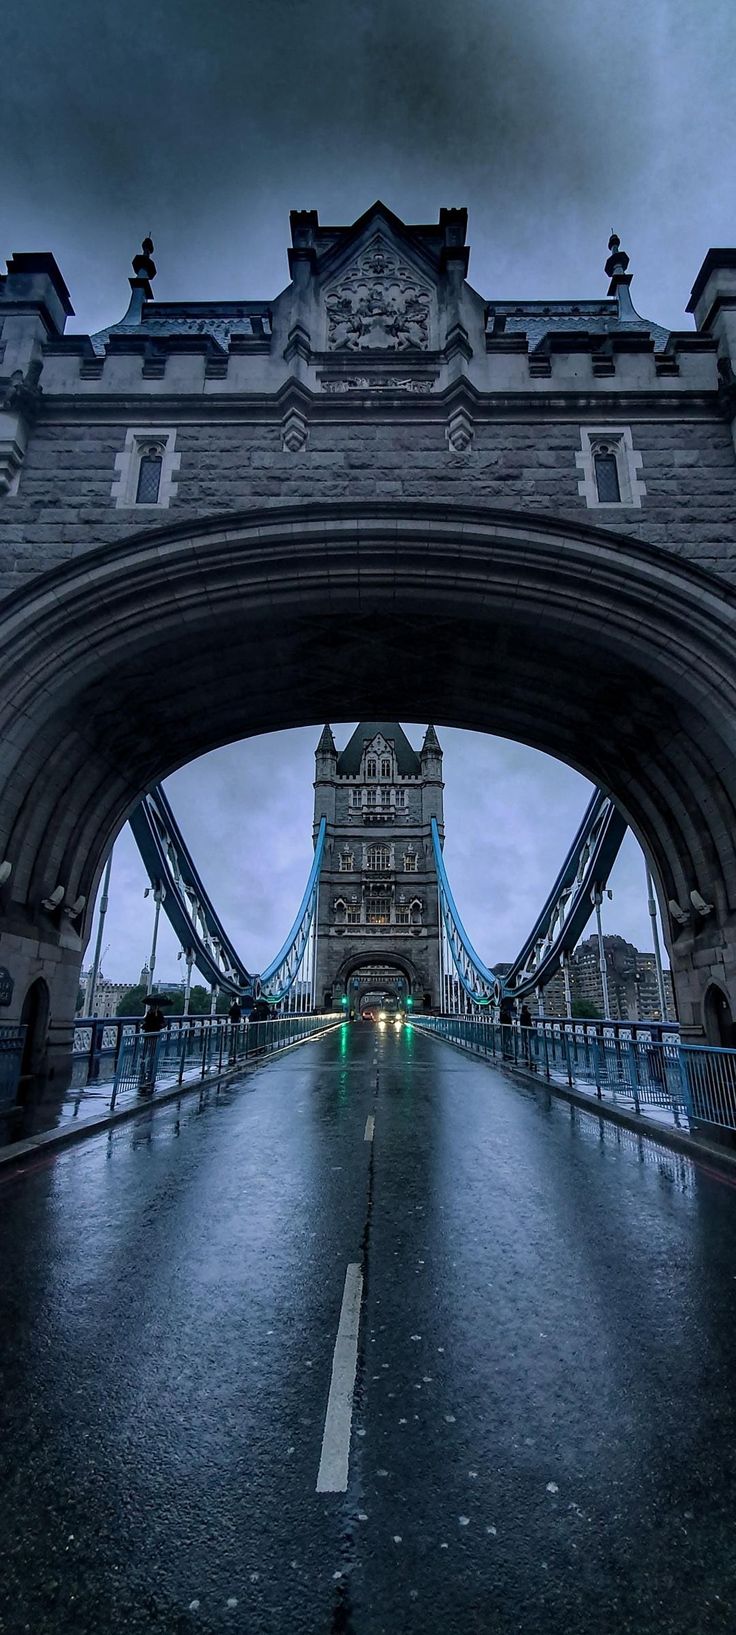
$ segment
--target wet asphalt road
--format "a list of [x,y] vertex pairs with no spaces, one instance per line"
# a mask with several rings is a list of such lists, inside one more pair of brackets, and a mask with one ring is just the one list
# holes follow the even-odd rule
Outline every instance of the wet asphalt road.
[[[193,1096],[0,1179],[2,1422],[0,1505],[0,1630],[45,1635],[195,1635],[614,1635],[702,1635],[736,1628],[736,1193],[733,1182],[538,1092],[526,1090],[421,1033],[354,1024],[293,1052],[199,1102]],[[343,1495],[315,1492],[338,1319],[347,1264],[360,1262],[365,1277],[348,1489]]]

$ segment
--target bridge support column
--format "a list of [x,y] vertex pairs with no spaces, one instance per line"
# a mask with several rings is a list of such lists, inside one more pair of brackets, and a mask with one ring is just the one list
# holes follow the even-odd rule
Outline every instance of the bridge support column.
[[736,1047],[736,917],[731,917],[727,922],[697,931],[687,928],[676,938],[671,951],[671,964],[682,1037],[687,1042]]
[[81,943],[78,934],[64,925],[57,934],[7,920],[0,930],[0,962],[9,972],[12,984],[12,997],[9,1005],[0,1012],[0,1021],[11,1023],[25,1022],[31,1035],[24,1058],[24,1073],[30,1073],[35,1084],[25,1084],[31,1098],[46,1081],[53,1080],[55,1086],[62,1087],[70,1079],[74,1024],[82,961]]

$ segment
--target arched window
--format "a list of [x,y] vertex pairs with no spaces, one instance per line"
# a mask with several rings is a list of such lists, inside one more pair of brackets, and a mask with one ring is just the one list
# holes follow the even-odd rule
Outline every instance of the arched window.
[[377,761],[373,758],[369,758],[366,763],[366,775],[370,778],[375,778],[377,775]]
[[381,758],[381,778],[390,778],[392,773],[392,764],[390,758]]
[[597,493],[599,502],[603,504],[621,503],[621,495],[618,471],[618,463],[614,447],[605,443],[598,443],[594,449],[594,467]]
[[337,923],[345,923],[347,907],[345,899],[341,898],[337,898],[334,902],[334,910]]
[[388,870],[391,865],[391,856],[390,847],[386,846],[372,845],[367,848],[366,865],[368,869],[377,870]]
[[144,448],[140,456],[135,504],[158,504],[163,461],[162,451],[156,444]]
[[419,899],[415,899],[410,903],[411,923],[414,925],[420,925],[422,922],[422,904]]

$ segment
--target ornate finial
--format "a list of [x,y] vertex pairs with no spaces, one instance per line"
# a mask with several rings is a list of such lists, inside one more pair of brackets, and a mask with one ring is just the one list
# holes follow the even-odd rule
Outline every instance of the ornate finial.
[[157,269],[152,258],[152,254],[154,247],[152,239],[148,235],[142,242],[142,254],[138,253],[133,259],[132,264],[134,273],[137,278],[150,282],[155,278]]
[[[611,281],[620,279],[627,275],[627,270],[630,259],[626,253],[620,249],[620,237],[612,230],[608,243],[609,256],[605,264],[605,272]],[[608,293],[615,293],[615,288]]]

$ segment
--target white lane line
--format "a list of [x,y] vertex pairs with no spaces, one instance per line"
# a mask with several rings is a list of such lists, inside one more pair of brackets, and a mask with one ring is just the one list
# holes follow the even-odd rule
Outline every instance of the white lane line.
[[316,1486],[317,1493],[347,1491],[354,1386],[355,1382],[363,1279],[360,1264],[354,1263],[347,1266],[341,1310],[333,1357],[331,1381],[325,1420],[321,1456]]
[[369,1115],[366,1120],[366,1123],[364,1137],[364,1141],[373,1142],[375,1119],[374,1115]]

